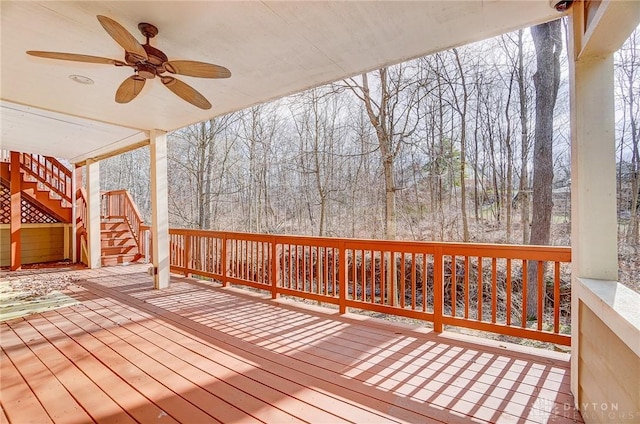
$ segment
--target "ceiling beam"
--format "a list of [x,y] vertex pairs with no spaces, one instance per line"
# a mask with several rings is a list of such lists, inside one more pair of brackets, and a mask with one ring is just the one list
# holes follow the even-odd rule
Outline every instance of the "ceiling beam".
[[576,60],[605,57],[618,50],[627,39],[631,33],[640,23],[640,1],[634,0],[583,0],[575,3],[573,7],[574,19],[574,36],[577,43],[576,47]]
[[150,141],[151,140],[148,139],[111,151],[107,153],[101,154],[94,157],[88,158],[74,164],[76,168],[81,167],[86,165],[88,159],[92,161],[92,162],[96,162],[134,150],[149,145]]

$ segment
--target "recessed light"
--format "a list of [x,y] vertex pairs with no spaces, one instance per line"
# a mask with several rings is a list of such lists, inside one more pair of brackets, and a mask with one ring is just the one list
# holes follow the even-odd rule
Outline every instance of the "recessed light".
[[93,80],[87,77],[80,75],[69,75],[69,78],[73,81],[82,84],[86,85],[90,85],[95,84]]

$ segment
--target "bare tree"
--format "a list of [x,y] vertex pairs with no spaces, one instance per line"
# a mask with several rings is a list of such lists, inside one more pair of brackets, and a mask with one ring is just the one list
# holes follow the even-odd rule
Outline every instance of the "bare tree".
[[170,213],[171,217],[181,225],[204,229],[212,228],[212,212],[216,191],[220,189],[221,176],[226,168],[227,161],[233,142],[229,143],[228,132],[231,125],[238,120],[239,114],[230,114],[222,117],[209,120],[187,127],[170,134],[169,159],[170,200],[171,204]]
[[385,192],[385,238],[392,240],[397,237],[396,192],[398,188],[395,181],[395,171],[396,159],[400,153],[405,139],[415,130],[416,120],[411,118],[414,112],[413,105],[415,104],[416,90],[412,90],[412,81],[406,78],[403,65],[398,65],[393,68],[382,68],[375,73],[378,78],[377,92],[372,92],[369,82],[369,74],[362,74],[360,83],[353,78],[345,81],[347,86],[363,103],[371,124],[375,130],[379,145],[381,162],[383,168]]
[[521,132],[521,163],[518,194],[520,199],[521,209],[522,243],[528,243],[530,238],[530,229],[529,225],[530,215],[528,163],[529,153],[528,112],[527,91],[526,93],[527,86],[525,83],[525,76],[523,36],[524,30],[518,30],[518,59],[517,61],[518,71],[519,104]]
[[308,199],[307,204],[309,211],[310,220],[313,226],[315,220],[311,209],[314,205],[319,207],[318,227],[317,235],[324,236],[327,229],[331,196],[338,191],[341,186],[338,176],[340,166],[339,162],[339,143],[344,127],[339,118],[345,115],[340,109],[340,94],[333,90],[316,88],[294,97],[294,101],[290,107],[293,117],[293,123],[299,138],[299,155],[300,171],[304,180],[313,179],[307,182],[309,192],[315,191],[318,200]]
[[[534,84],[536,92],[536,113],[533,176],[533,203],[537,206],[533,209],[530,244],[539,245],[548,245],[550,240],[550,234],[553,203],[552,195],[553,171],[553,127],[554,109],[561,77],[560,72],[560,56],[562,49],[561,22],[557,20],[531,27],[531,31],[536,52],[537,67],[534,76]],[[543,299],[538,299],[537,292],[537,274],[544,272],[543,268],[538,271],[537,262],[530,262],[528,277],[527,308],[528,315],[537,317],[537,303]]]
[[461,203],[460,207],[461,209],[463,232],[463,241],[468,242],[470,238],[469,235],[466,200],[466,142],[466,131],[467,111],[469,99],[469,94],[463,67],[458,50],[454,48],[453,51],[463,93],[461,105],[455,92],[454,93],[454,107],[460,115],[460,170]]

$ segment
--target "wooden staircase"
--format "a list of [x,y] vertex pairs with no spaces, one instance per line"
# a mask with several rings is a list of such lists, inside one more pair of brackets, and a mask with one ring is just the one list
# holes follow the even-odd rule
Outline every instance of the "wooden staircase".
[[[0,214],[3,224],[10,224],[11,167],[17,165],[20,171],[21,223],[73,223],[72,171],[54,158],[34,154],[10,152],[2,150],[0,154],[0,180],[2,199]],[[136,262],[144,258],[145,233],[149,227],[145,226],[131,197],[125,189],[101,193],[101,266],[120,265]],[[76,260],[86,263],[87,243],[86,219],[87,215],[86,193],[80,187],[76,192],[76,230],[75,239],[77,255]]]
[[135,237],[133,235],[129,226],[125,221],[109,220],[104,219],[101,223],[101,261],[103,266],[121,265],[136,262],[143,257],[139,250]]
[[129,193],[125,190],[116,190],[102,193],[101,198],[101,258],[102,266],[121,265],[137,262],[144,257],[144,235],[147,229],[135,204]]
[[[58,222],[71,223],[72,219],[72,200],[71,196],[72,188],[72,172],[54,158],[24,153],[20,153],[19,160],[20,180],[20,190],[23,198],[43,215],[48,215]],[[0,164],[0,179],[2,184],[9,189],[11,177],[11,165],[10,161],[2,160]],[[26,223],[30,222],[29,216],[23,216],[22,220]]]

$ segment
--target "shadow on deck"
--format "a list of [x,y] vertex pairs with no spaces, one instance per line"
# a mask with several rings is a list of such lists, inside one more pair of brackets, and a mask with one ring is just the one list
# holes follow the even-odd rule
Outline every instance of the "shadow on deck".
[[67,293],[83,303],[1,324],[2,365],[2,409],[8,421],[67,422],[107,421],[134,422],[323,422],[581,422],[569,391],[569,355],[446,333],[438,334],[429,331],[349,314],[341,316],[336,312],[285,300],[271,301],[264,296],[174,276],[169,290],[153,291],[151,280],[140,265],[77,271],[79,288]]

